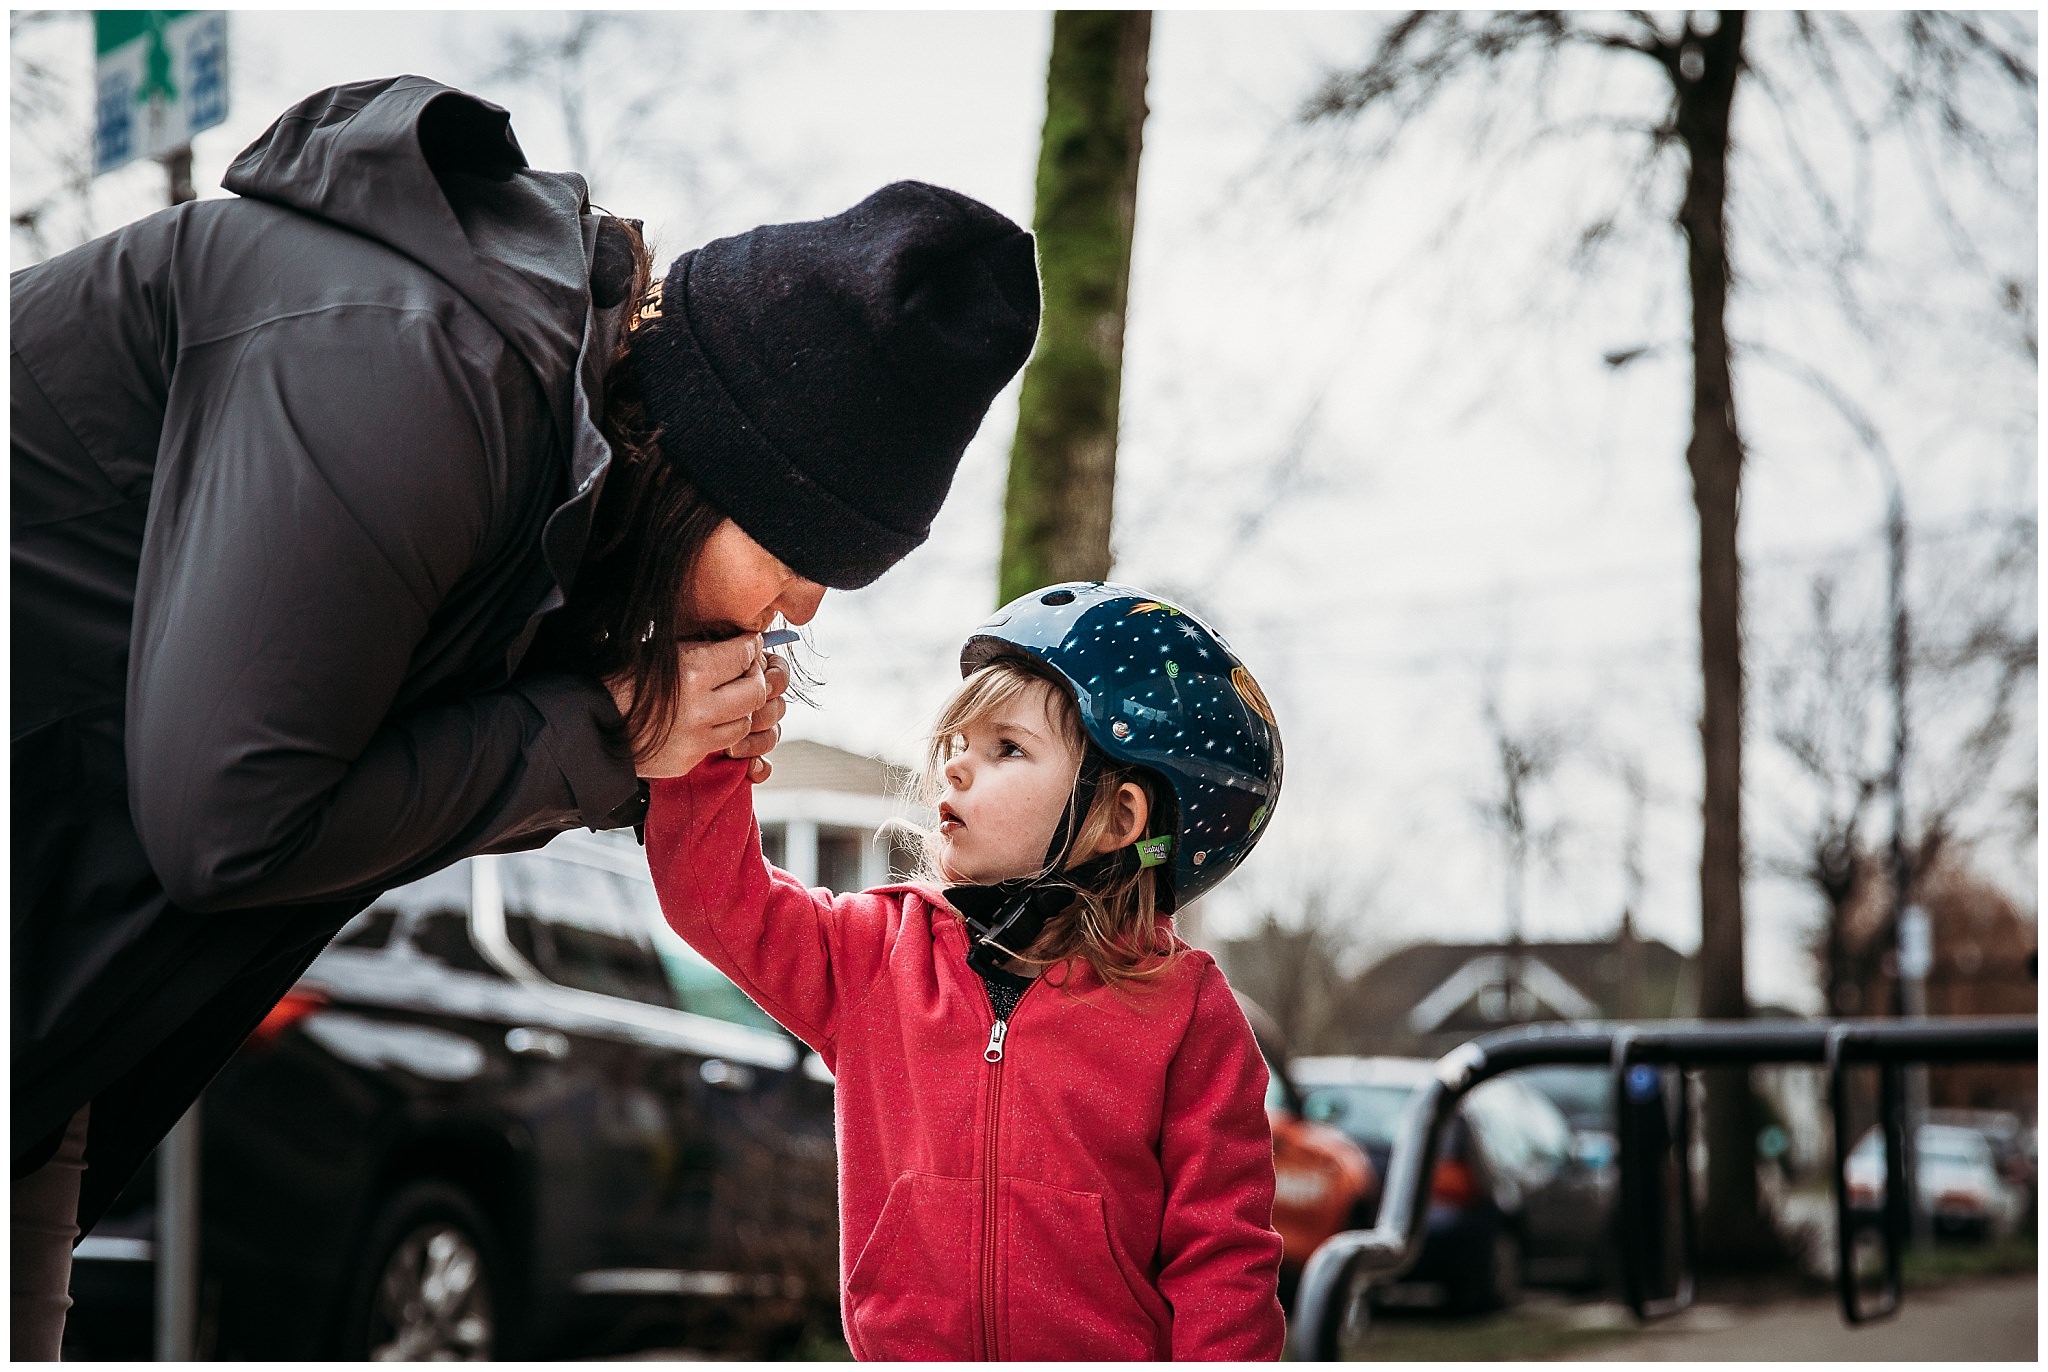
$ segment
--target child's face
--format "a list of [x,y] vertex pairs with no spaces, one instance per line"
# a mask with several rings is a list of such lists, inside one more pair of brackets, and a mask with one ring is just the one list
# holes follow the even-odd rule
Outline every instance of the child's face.
[[1035,680],[1008,702],[954,736],[943,772],[945,786],[939,801],[939,826],[933,854],[940,874],[951,883],[984,885],[1039,873],[1074,784],[1080,760],[1077,748],[1065,738],[1051,715],[1054,687]]

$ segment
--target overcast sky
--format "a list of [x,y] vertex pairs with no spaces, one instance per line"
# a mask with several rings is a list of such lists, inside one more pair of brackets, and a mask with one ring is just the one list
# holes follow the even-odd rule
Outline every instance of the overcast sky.
[[[1230,933],[1260,901],[1286,903],[1321,885],[1354,902],[1369,942],[1497,937],[1503,929],[1503,859],[1476,813],[1495,785],[1483,707],[1490,690],[1511,726],[1558,725],[1572,748],[1533,808],[1557,833],[1554,858],[1531,871],[1527,936],[1606,937],[1626,901],[1627,765],[1647,777],[1639,928],[1688,951],[1698,944],[1695,525],[1683,458],[1689,388],[1679,239],[1657,220],[1587,274],[1567,265],[1572,236],[1622,185],[1609,143],[1555,144],[1506,161],[1472,155],[1467,110],[1453,100],[1367,180],[1287,167],[1302,149],[1286,120],[1327,65],[1358,58],[1383,20],[1373,15],[1162,12],[1155,21],[1126,360],[1114,575],[1187,603],[1233,641],[1275,702],[1288,750],[1285,794],[1263,846],[1204,912],[1210,937]],[[1743,507],[1751,661],[1749,976],[1753,998],[1810,1009],[1818,1003],[1799,939],[1816,903],[1753,859],[1785,849],[1803,811],[1796,786],[1763,734],[1765,668],[1797,650],[1811,574],[1839,570],[1851,611],[1872,623],[1882,607],[1883,480],[1873,457],[1795,375],[1818,362],[1874,417],[1902,474],[1915,532],[1915,594],[1933,604],[1991,540],[1985,525],[2036,506],[2036,400],[2031,360],[1999,330],[1986,271],[2036,280],[2032,166],[2015,212],[1960,185],[1956,199],[1988,271],[1955,269],[1943,229],[1902,159],[1871,164],[1883,269],[1863,278],[1877,331],[1849,331],[1827,290],[1762,249],[1800,240],[1798,195],[1743,203],[1735,329],[1755,346],[1737,380],[1750,456]],[[956,186],[1028,224],[1051,21],[1044,13],[643,14],[598,44],[586,78],[588,169],[600,204],[647,221],[660,258],[762,221],[829,215],[900,176]],[[867,591],[829,596],[813,634],[827,682],[818,710],[793,710],[790,733],[908,761],[951,680],[958,641],[991,608],[1003,472],[1015,414],[1014,387],[997,401],[927,545]],[[494,76],[508,30],[540,35],[567,22],[545,13],[243,13],[233,17],[230,122],[196,140],[195,178],[213,196],[226,163],[293,99],[334,82],[415,70],[504,103],[536,165],[568,166],[572,145],[552,89]],[[90,210],[100,231],[156,207],[162,172],[140,165],[100,180]],[[2035,908],[2032,822],[1982,844],[1977,864]],[[1586,107],[1655,109],[1636,74],[1611,64],[1585,76]],[[16,123],[13,198],[22,205],[47,158]],[[1820,123],[1793,121],[1814,139],[1819,176],[1850,175],[1847,151]],[[1738,137],[1785,168],[1758,110],[1738,108]],[[83,64],[83,27],[17,41]],[[2034,777],[2031,692],[2011,785]],[[619,111],[644,96],[655,112],[622,126]],[[1618,371],[1602,354],[1646,349]]]

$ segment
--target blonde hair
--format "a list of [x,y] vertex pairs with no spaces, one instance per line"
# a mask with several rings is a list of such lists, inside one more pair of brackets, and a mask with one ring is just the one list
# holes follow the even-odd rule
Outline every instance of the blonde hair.
[[[1037,876],[1069,885],[1075,898],[1018,957],[1036,970],[1079,958],[1113,989],[1158,977],[1182,952],[1161,907],[1158,870],[1122,864],[1111,874],[1084,885],[1048,864]],[[944,772],[955,736],[991,716],[1038,685],[1050,688],[1049,722],[1079,755],[1095,746],[1086,735],[1071,689],[1060,679],[1023,658],[1001,657],[972,672],[939,713],[915,787],[921,802],[934,807],[945,788]],[[1154,831],[1172,811],[1171,794],[1151,775],[1098,754],[1099,774],[1068,851],[1086,852],[1113,831],[1118,790],[1126,781],[1140,786],[1148,801],[1148,827]],[[931,831],[915,830],[921,846],[921,877],[943,883],[932,852]]]

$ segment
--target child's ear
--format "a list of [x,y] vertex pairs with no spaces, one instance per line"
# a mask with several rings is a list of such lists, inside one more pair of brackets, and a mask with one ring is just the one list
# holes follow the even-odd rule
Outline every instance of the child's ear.
[[1112,813],[1112,828],[1109,837],[1112,850],[1126,847],[1145,837],[1149,814],[1149,800],[1142,787],[1133,782],[1124,782],[1118,787]]

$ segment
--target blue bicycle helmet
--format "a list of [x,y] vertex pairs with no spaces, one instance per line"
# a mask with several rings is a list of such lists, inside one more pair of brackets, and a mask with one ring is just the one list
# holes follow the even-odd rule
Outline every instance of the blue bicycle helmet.
[[1136,588],[1103,582],[1070,582],[1034,591],[1003,606],[969,637],[960,655],[963,677],[999,657],[1020,655],[1038,660],[1071,688],[1088,737],[1108,758],[1149,771],[1170,788],[1176,806],[1175,825],[1162,869],[1165,908],[1178,908],[1215,886],[1247,856],[1271,817],[1282,782],[1282,746],[1271,706],[1247,669],[1214,630],[1186,611]]

